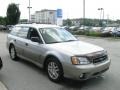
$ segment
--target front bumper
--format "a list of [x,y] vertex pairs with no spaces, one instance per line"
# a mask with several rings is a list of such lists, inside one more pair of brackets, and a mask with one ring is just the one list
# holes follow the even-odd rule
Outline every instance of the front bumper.
[[69,65],[65,68],[64,72],[64,76],[70,78],[77,80],[86,80],[91,78],[96,77],[100,75],[109,69],[110,64],[110,60],[107,60],[107,61],[97,64],[83,65]]

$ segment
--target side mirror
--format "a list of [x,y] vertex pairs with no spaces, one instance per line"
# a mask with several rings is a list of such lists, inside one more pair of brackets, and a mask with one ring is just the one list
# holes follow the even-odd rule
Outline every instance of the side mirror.
[[41,39],[40,41],[39,37],[31,37],[31,41],[41,43]]

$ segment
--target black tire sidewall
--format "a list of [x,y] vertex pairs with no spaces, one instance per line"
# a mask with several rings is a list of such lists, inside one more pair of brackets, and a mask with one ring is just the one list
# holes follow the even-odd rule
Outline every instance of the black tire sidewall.
[[0,58],[0,70],[3,66],[3,63],[1,57]]

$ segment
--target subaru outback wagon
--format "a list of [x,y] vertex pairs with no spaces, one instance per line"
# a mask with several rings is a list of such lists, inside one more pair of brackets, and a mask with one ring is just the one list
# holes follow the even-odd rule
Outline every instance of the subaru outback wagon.
[[8,35],[7,38],[7,46],[12,60],[17,60],[17,56],[18,57],[31,62],[45,69],[50,80],[56,82],[60,81],[63,77],[65,77],[77,80],[85,80],[99,76],[109,69],[110,64],[110,60],[108,58],[107,51],[102,48],[98,46],[81,41],[76,39],[72,34],[60,27],[55,25],[32,24],[31,24],[23,24],[19,25],[16,25]]

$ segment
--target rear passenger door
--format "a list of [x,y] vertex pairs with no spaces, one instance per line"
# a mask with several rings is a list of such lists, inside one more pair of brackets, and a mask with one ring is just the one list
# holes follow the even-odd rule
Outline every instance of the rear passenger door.
[[16,47],[18,52],[17,52],[20,56],[25,57],[24,52],[24,50],[27,48],[25,48],[27,40],[27,35],[28,33],[29,27],[20,27],[20,29],[18,33],[17,32],[17,37],[18,37],[15,42],[16,42]]
[[[14,27],[10,33],[10,34],[8,34],[8,38],[7,38],[7,45],[8,45],[12,42],[13,42],[16,50],[17,54],[20,54],[22,52],[21,49],[19,49],[18,39],[19,39],[17,35],[19,31],[21,29],[21,27]],[[8,47],[9,47],[9,46]]]

